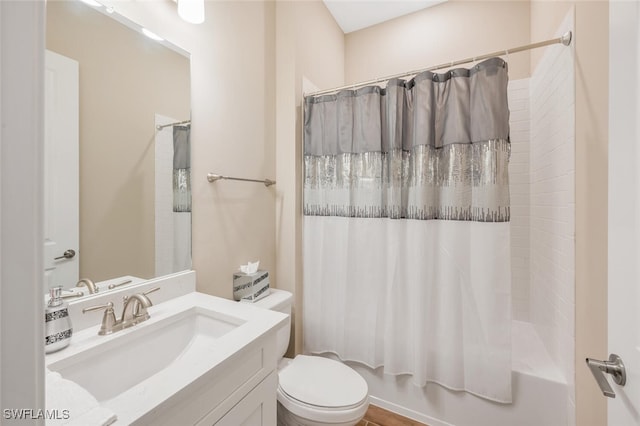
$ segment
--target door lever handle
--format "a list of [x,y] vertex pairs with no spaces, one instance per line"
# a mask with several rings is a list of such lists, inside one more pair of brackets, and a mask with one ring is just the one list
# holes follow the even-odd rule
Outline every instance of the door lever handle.
[[54,260],[69,259],[73,258],[75,255],[76,254],[74,250],[73,249],[69,249],[65,251],[62,256],[56,257],[55,256]]
[[612,375],[614,382],[620,386],[624,386],[626,382],[626,372],[624,364],[619,356],[615,354],[610,354],[608,361],[602,361],[589,358],[586,358],[586,362],[604,395],[610,398],[615,398],[615,393],[609,384],[604,373]]

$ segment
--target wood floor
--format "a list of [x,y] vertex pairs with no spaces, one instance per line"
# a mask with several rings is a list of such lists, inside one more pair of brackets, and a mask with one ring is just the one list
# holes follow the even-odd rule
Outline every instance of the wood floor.
[[355,426],[427,426],[422,423],[416,421],[396,414],[373,405],[370,405],[363,419]]

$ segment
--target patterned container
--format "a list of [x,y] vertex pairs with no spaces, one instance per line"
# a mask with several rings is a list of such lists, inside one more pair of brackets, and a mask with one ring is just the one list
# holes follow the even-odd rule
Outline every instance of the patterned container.
[[235,301],[245,301],[254,302],[269,294],[269,275],[267,271],[258,270],[258,271],[252,274],[247,274],[243,272],[237,272],[233,274],[233,293]]
[[69,315],[68,309],[68,305],[61,297],[62,287],[54,287],[50,289],[50,299],[45,310],[45,353],[49,353],[57,351],[64,348],[70,344],[72,333],[72,326]]

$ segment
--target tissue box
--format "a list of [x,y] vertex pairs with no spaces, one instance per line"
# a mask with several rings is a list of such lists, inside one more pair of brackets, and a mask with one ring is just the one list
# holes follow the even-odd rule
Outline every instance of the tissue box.
[[237,272],[233,274],[233,296],[236,301],[245,301],[254,302],[269,294],[269,276],[267,271],[258,270],[258,271],[252,274],[247,274],[243,272]]

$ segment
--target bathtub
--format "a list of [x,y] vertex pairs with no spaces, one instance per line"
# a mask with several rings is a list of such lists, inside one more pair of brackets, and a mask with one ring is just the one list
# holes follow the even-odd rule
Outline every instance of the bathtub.
[[454,392],[435,384],[429,384],[424,388],[415,387],[407,376],[391,376],[382,374],[381,369],[374,370],[353,362],[346,362],[362,375],[368,383],[371,403],[378,406],[432,426],[566,426],[568,419],[568,394],[566,380],[550,358],[532,325],[525,322],[513,321],[513,371],[512,378],[513,404],[502,404],[493,402],[462,392]]

